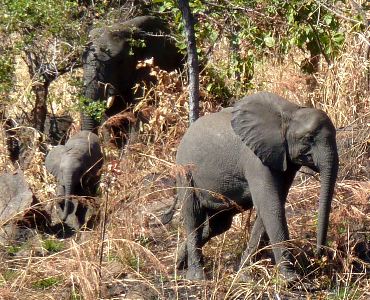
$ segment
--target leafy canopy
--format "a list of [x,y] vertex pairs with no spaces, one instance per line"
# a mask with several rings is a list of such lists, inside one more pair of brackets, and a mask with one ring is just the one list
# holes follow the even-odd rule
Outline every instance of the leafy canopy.
[[[353,16],[353,11],[349,10],[350,5],[349,1],[342,0],[338,1],[296,0],[210,0],[206,1],[194,0],[189,3],[198,21],[196,26],[198,49],[202,49],[201,56],[205,60],[217,42],[227,41],[230,50],[226,65],[222,65],[220,69],[216,69],[210,77],[220,82],[227,78],[234,78],[235,85],[227,88],[232,95],[243,94],[250,86],[256,61],[262,55],[285,55],[295,46],[312,56],[322,55],[329,64],[333,62],[342,48],[348,30],[345,26],[346,16],[354,22],[350,25],[351,30],[361,30],[361,16]],[[157,11],[170,20],[174,19],[180,33],[182,29],[181,16],[175,0],[154,0]],[[226,90],[215,81],[210,83],[209,90],[218,88],[218,92]],[[181,48],[186,48],[184,39],[179,38]],[[219,78],[213,74],[218,74]],[[339,17],[343,14],[344,18]],[[340,9],[340,13],[336,12]]]

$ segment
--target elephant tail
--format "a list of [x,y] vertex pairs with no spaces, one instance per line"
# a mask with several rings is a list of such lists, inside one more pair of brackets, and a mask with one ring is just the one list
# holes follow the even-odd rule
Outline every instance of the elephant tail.
[[[168,210],[162,214],[161,218],[161,222],[163,225],[167,224],[172,220],[176,210],[177,205],[179,201],[179,198],[186,198],[185,193],[188,197],[189,196],[188,192],[193,193],[194,193],[194,188],[193,190],[194,185],[193,178],[191,172],[192,171],[187,171],[185,175],[179,176],[177,176],[177,192],[174,198],[174,202]],[[185,183],[182,183],[183,179],[185,179]]]
[[178,201],[178,197],[176,196],[175,195],[175,199],[173,203],[169,209],[165,212],[162,214],[161,219],[161,223],[164,225],[169,223],[173,218]]

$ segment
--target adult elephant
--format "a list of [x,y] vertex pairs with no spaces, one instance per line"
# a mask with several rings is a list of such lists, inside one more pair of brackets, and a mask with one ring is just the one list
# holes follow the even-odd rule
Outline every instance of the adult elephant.
[[[140,16],[122,23],[118,23],[111,26],[93,29],[90,33],[90,41],[83,55],[84,97],[96,101],[105,101],[110,97],[114,98],[113,104],[105,111],[105,115],[109,117],[123,110],[134,101],[134,97],[132,89],[137,81],[150,81],[149,69],[136,69],[138,60],[142,60],[150,58],[154,58],[154,64],[164,70],[171,71],[180,68],[183,63],[183,56],[175,45],[174,40],[169,36],[170,32],[166,24],[161,19],[151,16]],[[84,112],[82,114],[82,130],[95,130],[100,122],[90,115]]]
[[100,170],[103,164],[103,156],[100,145],[98,136],[90,131],[81,131],[72,136],[64,145],[58,145],[51,150],[46,157],[45,162],[46,169],[57,178],[57,196],[61,198],[60,205],[58,211],[61,221],[64,222],[72,228],[77,229],[86,222],[85,217],[87,208],[71,196],[95,196],[100,178]]
[[[286,198],[296,173],[302,165],[320,173],[321,179],[317,240],[317,249],[319,254],[326,242],[330,209],[338,168],[338,159],[335,128],[326,114],[318,109],[301,107],[273,94],[264,92],[243,98],[232,108],[228,108],[216,113],[204,116],[191,125],[182,139],[177,152],[176,161],[179,165],[188,166],[188,171],[177,177],[177,199],[182,202],[182,212],[187,239],[180,248],[179,265],[187,265],[187,279],[204,279],[201,247],[212,237],[222,233],[230,228],[233,216],[240,211],[250,209],[255,205],[257,212],[257,218],[253,227],[249,244],[242,257],[241,266],[259,246],[259,242],[267,237],[272,244],[275,260],[279,264],[282,275],[288,280],[295,280],[300,277],[293,268],[291,253],[283,242],[289,240],[289,236],[285,212]],[[175,204],[163,219],[166,224],[172,217]]]

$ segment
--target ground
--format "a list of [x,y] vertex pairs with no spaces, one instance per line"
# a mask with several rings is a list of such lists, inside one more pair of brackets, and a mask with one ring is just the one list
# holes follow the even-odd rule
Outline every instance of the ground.
[[[96,199],[101,217],[92,230],[83,230],[70,238],[60,239],[37,228],[30,229],[26,240],[9,243],[0,247],[0,299],[232,299],[369,299],[370,271],[370,186],[368,178],[368,128],[365,121],[369,106],[368,95],[355,90],[365,82],[356,59],[344,59],[329,70],[324,68],[315,78],[315,87],[306,75],[301,73],[298,66],[289,60],[282,62],[271,58],[261,61],[255,72],[255,90],[269,90],[300,104],[320,107],[328,113],[338,129],[338,143],[340,154],[340,172],[332,205],[328,246],[325,257],[319,259],[315,258],[316,222],[320,182],[318,177],[307,174],[306,169],[299,173],[289,195],[287,207],[293,252],[297,255],[297,268],[303,275],[303,283],[288,287],[281,281],[271,260],[268,249],[262,255],[262,259],[246,269],[250,276],[250,280],[240,282],[236,268],[241,254],[248,240],[249,233],[255,216],[254,212],[246,212],[235,217],[231,230],[215,238],[204,247],[206,271],[209,280],[202,282],[185,281],[183,271],[175,269],[176,251],[184,237],[179,213],[172,223],[163,226],[159,222],[160,215],[173,201],[173,179],[177,169],[174,163],[177,146],[187,127],[187,109],[186,78],[176,73],[159,73],[159,84],[144,97],[133,110],[147,114],[149,122],[141,125],[141,136],[122,150],[108,144],[103,145],[105,158],[99,195]],[[26,178],[36,198],[42,203],[55,204],[55,180],[46,171],[43,163],[45,154],[39,150],[37,134],[28,128],[27,140],[33,150],[32,159],[25,171]],[[210,113],[221,108],[220,102],[202,88],[202,114]],[[4,135],[0,152],[0,171],[13,172],[16,168],[10,161],[5,149]],[[78,121],[74,122],[71,133],[78,129]],[[129,116],[123,115],[110,122],[116,122]],[[59,112],[64,105],[59,104],[54,108]],[[23,98],[18,101],[23,107]],[[351,73],[351,79],[344,76]]]

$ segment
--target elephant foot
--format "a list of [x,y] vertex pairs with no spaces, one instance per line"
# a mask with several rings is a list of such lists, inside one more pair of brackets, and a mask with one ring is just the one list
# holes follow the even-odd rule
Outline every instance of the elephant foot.
[[250,270],[240,269],[237,276],[237,282],[242,283],[254,281],[255,278],[253,277],[257,274],[252,274]]
[[289,285],[294,284],[301,281],[302,279],[301,275],[300,275],[293,269],[284,267],[280,269],[280,274],[284,282]]
[[280,270],[280,276],[282,280],[282,284],[289,288],[289,289],[302,291],[309,292],[316,292],[322,289],[316,285],[312,282],[306,278],[303,277],[295,271],[291,269],[286,269],[284,270]]
[[77,232],[82,226],[82,225],[79,221],[77,217],[78,216],[72,215],[68,215],[66,219],[63,223],[67,225],[75,231]]
[[193,268],[188,268],[186,275],[186,279],[191,280],[198,281],[202,280],[206,280],[205,272],[204,271],[202,267],[191,267]]

